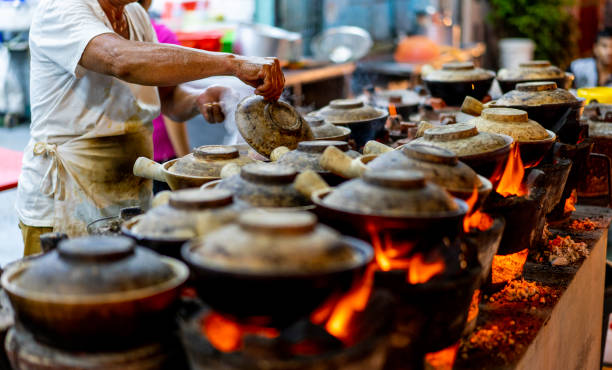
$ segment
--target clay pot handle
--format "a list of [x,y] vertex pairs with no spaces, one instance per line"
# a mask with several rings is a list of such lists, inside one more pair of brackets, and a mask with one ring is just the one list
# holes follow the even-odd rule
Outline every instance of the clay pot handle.
[[294,181],[294,188],[299,192],[306,197],[310,199],[313,193],[322,189],[330,189],[329,185],[325,181],[320,175],[310,169],[299,174]]
[[146,178],[163,182],[166,182],[165,176],[163,172],[163,167],[158,163],[153,161],[148,158],[144,157],[139,157],[135,162],[133,168],[133,174],[136,176]]
[[461,107],[461,112],[474,116],[480,116],[482,111],[485,107],[484,106],[481,102],[474,98],[469,96],[466,96]]
[[152,201],[152,208],[158,207],[159,206],[168,204],[170,199],[171,191],[165,190],[160,192],[155,195]]
[[435,127],[435,125],[427,121],[422,121],[418,124],[417,129],[417,131],[415,135],[415,138],[418,138],[424,136],[424,134],[427,129]]
[[225,165],[221,169],[220,173],[220,177],[221,179],[225,179],[240,173],[241,169],[241,168],[238,164],[234,163],[229,163]]
[[270,156],[270,160],[274,162],[278,160],[285,154],[290,151],[290,149],[284,146],[281,146],[276,148],[271,152]]
[[376,155],[383,154],[390,151],[395,150],[391,147],[381,143],[374,140],[369,140],[365,145],[363,150],[363,154],[366,155]]
[[324,169],[344,178],[354,178],[359,177],[366,171],[366,166],[358,159],[353,159],[336,147],[329,146],[325,150],[319,160],[319,163]]

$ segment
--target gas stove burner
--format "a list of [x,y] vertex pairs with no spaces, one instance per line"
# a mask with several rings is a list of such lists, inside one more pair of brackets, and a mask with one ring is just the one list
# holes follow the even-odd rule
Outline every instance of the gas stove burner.
[[181,369],[188,368],[178,340],[170,338],[165,343],[154,343],[123,351],[111,352],[84,352],[70,351],[54,348],[35,339],[33,335],[18,325],[9,330],[5,342],[5,349],[13,369],[40,369],[53,370],[86,369],[96,370],[121,369],[141,370],[156,369]]
[[192,369],[254,369],[279,370],[283,369],[304,370],[328,368],[375,369],[382,369],[385,360],[387,341],[393,317],[392,312],[392,299],[387,293],[376,293],[371,296],[365,309],[357,314],[357,319],[351,320],[351,336],[347,342],[345,338],[340,339],[330,334],[324,325],[314,325],[308,317],[285,329],[277,329],[241,324],[214,311],[198,302],[199,309],[183,316],[179,321],[181,338]]

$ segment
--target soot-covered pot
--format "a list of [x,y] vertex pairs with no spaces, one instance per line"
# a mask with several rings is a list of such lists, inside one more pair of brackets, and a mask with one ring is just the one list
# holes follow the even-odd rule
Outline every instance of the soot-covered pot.
[[421,172],[405,170],[386,170],[382,171],[368,170],[361,177],[346,182],[333,189],[323,189],[312,193],[312,200],[316,205],[315,212],[323,222],[346,234],[369,240],[373,231],[386,230],[401,233],[403,240],[415,243],[416,248],[428,246],[445,237],[452,239],[461,231],[462,220],[467,211],[467,205],[462,201],[454,198],[439,186],[427,181]]
[[294,188],[293,183],[298,172],[292,167],[285,165],[265,163],[258,163],[256,164],[250,164],[242,167],[240,173],[223,179],[214,186],[218,189],[225,189],[231,191],[238,202],[243,202],[254,207],[269,207],[273,208],[284,207],[301,208],[310,206],[311,202]]
[[241,321],[249,322],[253,319],[260,325],[284,326],[308,315],[332,295],[347,291],[355,278],[359,278],[372,258],[373,252],[369,245],[355,239],[343,237],[331,228],[317,223],[315,215],[305,212],[268,212],[260,210],[249,210],[239,217],[238,223],[227,226],[201,239],[192,241],[183,247],[183,257],[191,267],[198,292],[202,299],[216,310]]
[[397,112],[405,122],[410,120],[410,115],[418,112],[418,107],[424,99],[418,95],[415,91],[409,90],[386,90],[384,91],[376,91],[372,98],[376,106],[382,109],[388,109],[390,105],[394,106]]
[[237,218],[241,208],[233,202],[233,195],[230,191],[221,189],[186,189],[171,193],[167,204],[153,208],[143,215],[131,219],[122,226],[122,232],[137,241],[138,245],[148,247],[162,254],[180,259],[180,248],[187,240],[205,235],[233,221]]
[[500,69],[497,74],[497,79],[503,92],[505,93],[514,89],[516,84],[524,82],[538,82],[547,81],[554,82],[559,86],[565,89],[569,89],[575,77],[570,73],[566,73],[556,66],[552,65],[549,61],[541,60],[520,63],[518,67],[507,69]]
[[532,167],[537,165],[551,148],[556,139],[556,135],[551,131],[547,130],[534,120],[529,119],[527,112],[512,108],[487,108],[482,111],[481,116],[473,119],[469,122],[476,125],[477,129],[481,132],[486,132],[506,135],[512,137],[519,147],[522,161],[525,167]]
[[334,125],[320,117],[311,114],[304,117],[311,129],[315,140],[332,141],[345,141],[349,138],[351,131],[348,127],[338,126]]
[[287,103],[282,101],[274,102],[269,102],[265,100],[260,96],[252,96],[246,98],[239,103],[235,114],[236,124],[240,133],[247,143],[257,152],[265,157],[269,157],[272,150],[280,146],[285,146],[291,149],[295,149],[300,141],[313,140],[314,136],[310,127],[304,119],[292,106]]
[[62,241],[56,249],[37,258],[11,264],[2,275],[2,285],[15,310],[17,320],[38,338],[54,346],[76,349],[91,349],[124,348],[167,335],[168,324],[172,321],[172,306],[179,294],[179,288],[187,279],[189,272],[184,264],[172,258],[162,257],[146,248],[136,247],[134,241],[125,237],[96,236]]
[[551,130],[557,134],[563,142],[575,143],[578,139],[580,131],[579,121],[584,108],[585,100],[576,98],[573,94],[564,89],[558,88],[556,82],[547,81],[543,82],[536,82],[520,83],[516,84],[515,90],[510,91],[505,94],[492,105],[495,106],[514,108],[527,111],[529,118],[539,123],[547,129]]
[[335,125],[349,128],[352,131],[350,137],[355,140],[357,147],[362,148],[368,140],[376,139],[384,130],[384,125],[389,112],[385,110],[373,107],[364,103],[363,101],[355,99],[338,99],[330,101],[329,105],[317,111],[312,113]]
[[255,161],[245,154],[241,154],[238,148],[233,146],[213,145],[206,145],[195,148],[193,152],[181,158],[172,160],[163,164],[159,164],[147,158],[143,157],[138,158],[134,165],[133,171],[134,175],[152,179],[163,182],[167,182],[172,190],[176,190],[188,188],[195,188],[199,187],[205,183],[219,179],[221,169],[230,162],[239,166],[254,162]]
[[468,165],[479,174],[489,179],[504,166],[508,157],[513,139],[506,135],[484,132],[480,132],[473,123],[459,123],[457,124],[446,125],[427,129],[423,137],[416,139],[406,145],[422,144],[446,149],[454,153],[458,159]]
[[427,88],[433,97],[438,97],[443,99],[447,105],[454,106],[460,106],[466,96],[471,96],[481,101],[487,94],[495,77],[495,73],[492,71],[476,68],[472,62],[464,62],[462,63],[448,63],[443,65],[442,69],[433,71],[424,76],[423,79]]

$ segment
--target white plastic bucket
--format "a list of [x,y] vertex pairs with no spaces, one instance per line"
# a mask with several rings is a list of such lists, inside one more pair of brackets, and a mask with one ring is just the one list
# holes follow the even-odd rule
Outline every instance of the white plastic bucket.
[[519,66],[519,64],[525,62],[533,60],[533,57],[535,48],[535,44],[532,40],[525,38],[507,38],[499,40],[500,60],[500,68],[514,68]]

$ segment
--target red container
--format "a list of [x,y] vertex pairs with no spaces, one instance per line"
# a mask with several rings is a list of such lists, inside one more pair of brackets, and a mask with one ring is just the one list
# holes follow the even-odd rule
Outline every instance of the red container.
[[182,46],[204,50],[211,51],[221,51],[221,38],[223,37],[224,33],[220,31],[212,30],[211,31],[189,32],[177,32],[176,35],[179,42]]

